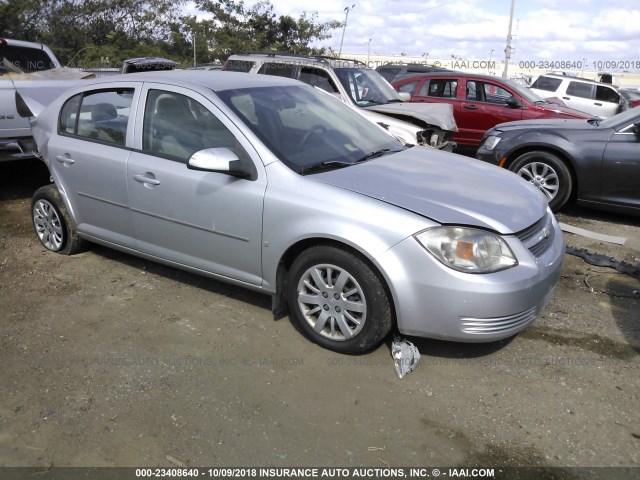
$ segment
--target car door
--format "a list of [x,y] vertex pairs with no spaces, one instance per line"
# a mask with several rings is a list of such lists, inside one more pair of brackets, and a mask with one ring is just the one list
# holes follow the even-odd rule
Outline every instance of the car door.
[[133,230],[128,205],[126,178],[127,163],[133,139],[133,123],[131,119],[138,94],[135,83],[124,83],[114,88],[98,88],[80,93],[70,98],[64,103],[60,114],[57,134],[51,136],[48,145],[52,174],[59,188],[65,192],[79,232],[91,237],[134,248]]
[[595,84],[578,81],[569,81],[567,85],[566,90],[561,97],[565,104],[571,108],[582,111],[595,116],[600,115],[602,112],[595,103]]
[[453,135],[454,140],[461,143],[467,143],[467,131],[458,124],[458,118],[460,114],[460,101],[458,96],[459,86],[459,81],[457,77],[449,76],[441,78],[427,78],[417,89],[412,96],[411,102],[432,103],[446,103],[452,105],[455,120],[458,125],[458,132]]
[[[145,84],[142,94],[145,106],[138,111],[135,143],[137,148],[130,156],[127,172],[131,209],[138,250],[152,256],[254,285],[260,285],[262,276],[261,263],[262,213],[266,182],[264,168],[257,154],[240,130],[205,97],[188,89],[161,85]],[[255,177],[250,180],[216,172],[187,169],[187,161],[193,153],[208,148],[227,148],[257,171]]]
[[631,124],[612,135],[605,148],[602,161],[601,188],[601,196],[604,201],[619,204],[640,208],[640,170],[640,135],[635,133]]
[[464,97],[461,102],[460,111],[456,119],[459,129],[464,131],[465,137],[465,143],[479,145],[485,132],[499,123],[522,120],[522,108],[511,108],[506,101],[514,94],[495,82],[466,79],[461,79],[461,85],[458,90],[459,96],[463,91]]

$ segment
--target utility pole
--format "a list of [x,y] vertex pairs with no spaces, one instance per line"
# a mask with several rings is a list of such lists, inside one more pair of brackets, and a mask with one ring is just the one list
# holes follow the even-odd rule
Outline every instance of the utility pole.
[[505,80],[508,76],[508,66],[512,51],[511,43],[512,39],[512,25],[513,21],[514,9],[515,0],[511,0],[511,6],[508,33],[506,41],[505,54],[505,67],[502,76]]
[[349,11],[353,9],[355,7],[355,3],[350,7],[346,7],[344,8],[345,16],[345,22],[343,28],[342,36],[340,46],[339,53],[338,57],[342,56],[341,55],[343,44],[346,29],[347,25]]
[[196,56],[196,33],[194,28],[192,35],[193,37],[193,67],[197,67]]

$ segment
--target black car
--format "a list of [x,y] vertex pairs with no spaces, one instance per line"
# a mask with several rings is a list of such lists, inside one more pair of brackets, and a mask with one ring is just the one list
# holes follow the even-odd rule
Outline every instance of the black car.
[[484,135],[481,146],[476,155],[478,159],[509,169],[538,187],[548,199],[552,210],[557,211],[572,197],[581,205],[628,213],[640,214],[640,106],[603,120],[598,118],[587,120],[560,119],[519,121],[499,124]]

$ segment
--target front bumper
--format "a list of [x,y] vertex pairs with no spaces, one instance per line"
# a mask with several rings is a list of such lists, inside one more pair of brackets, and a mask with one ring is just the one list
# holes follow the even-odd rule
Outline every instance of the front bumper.
[[[516,236],[503,236],[520,262],[516,267],[490,274],[470,274],[455,271],[443,265],[431,255],[412,237],[406,239],[377,259],[382,271],[386,273],[394,301],[399,330],[402,334],[465,342],[485,342],[498,340],[515,335],[537,318],[551,299],[561,271],[564,255],[564,240],[556,219],[550,214],[546,228],[552,228],[552,233],[537,245],[528,245]],[[539,232],[530,232],[533,239]]]

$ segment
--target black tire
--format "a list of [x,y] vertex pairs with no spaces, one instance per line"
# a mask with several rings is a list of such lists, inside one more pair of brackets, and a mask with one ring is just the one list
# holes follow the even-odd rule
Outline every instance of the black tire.
[[59,192],[54,183],[40,188],[34,194],[32,200],[32,223],[37,236],[41,243],[46,249],[60,254],[71,255],[82,251],[86,244],[78,235],[75,228],[75,224],[69,215]]
[[546,151],[530,151],[520,156],[510,165],[509,170],[538,187],[548,200],[551,210],[555,212],[561,209],[568,202],[573,190],[573,180],[570,172],[566,164],[561,158],[554,154]]
[[361,354],[369,351],[381,343],[392,329],[392,314],[389,299],[382,280],[376,272],[364,261],[348,251],[332,246],[315,246],[301,253],[291,267],[288,278],[287,297],[292,319],[307,337],[315,343],[330,350],[346,354]]

